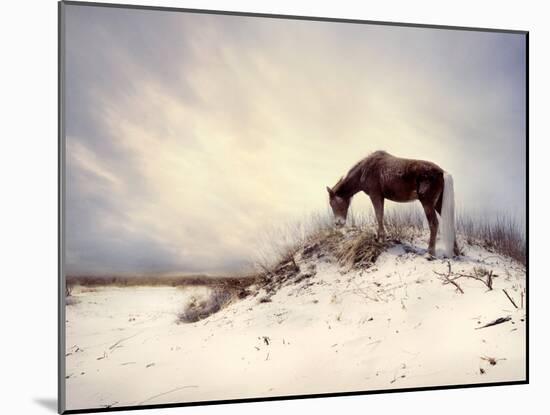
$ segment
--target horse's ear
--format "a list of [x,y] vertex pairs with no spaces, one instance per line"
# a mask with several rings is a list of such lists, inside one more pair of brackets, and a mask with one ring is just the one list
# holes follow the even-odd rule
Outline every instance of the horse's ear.
[[330,197],[334,197],[334,193],[332,189],[330,187],[326,186],[327,192],[329,193]]

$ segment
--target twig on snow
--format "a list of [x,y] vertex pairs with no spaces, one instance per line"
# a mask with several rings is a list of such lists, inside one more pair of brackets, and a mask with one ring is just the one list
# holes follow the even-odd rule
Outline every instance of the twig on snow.
[[511,316],[506,316],[508,317],[502,317],[498,318],[495,320],[484,325],[485,326],[477,327],[476,330],[479,329],[480,329],[504,323],[511,320]]
[[434,271],[434,273],[443,277],[446,282],[446,283],[450,283],[454,285],[458,291],[462,294],[464,294],[464,292],[457,282],[450,278],[452,272],[451,271],[451,266],[450,261],[447,261],[448,269],[448,274],[445,274]]
[[504,288],[503,290],[502,290],[510,301],[514,306],[517,310],[518,308],[518,307],[514,301],[511,297]]

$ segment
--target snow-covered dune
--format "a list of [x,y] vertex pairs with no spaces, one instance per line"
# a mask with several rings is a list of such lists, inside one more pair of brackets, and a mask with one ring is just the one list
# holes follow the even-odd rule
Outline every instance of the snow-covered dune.
[[394,244],[382,252],[371,267],[346,267],[309,245],[292,257],[297,268],[274,284],[262,283],[250,288],[250,295],[243,299],[236,299],[220,311],[194,323],[178,323],[178,315],[191,298],[206,298],[211,294],[208,287],[128,287],[75,288],[66,316],[67,409],[189,402],[211,400],[356,391],[524,380],[526,376],[526,303],[524,295],[526,273],[523,265],[477,246],[465,246],[463,256],[449,261],[442,259],[428,261],[414,245]]

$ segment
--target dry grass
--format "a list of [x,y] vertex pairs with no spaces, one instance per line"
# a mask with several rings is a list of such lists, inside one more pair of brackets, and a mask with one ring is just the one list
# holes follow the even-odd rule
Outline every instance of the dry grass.
[[257,254],[255,260],[261,271],[271,270],[280,263],[288,260],[307,244],[327,232],[333,232],[332,220],[328,214],[320,214],[316,213],[306,217],[301,220],[290,222],[264,230],[257,242]]
[[[377,242],[375,233],[376,223],[374,216],[369,214],[358,215],[350,211],[348,218],[348,227],[343,230],[338,230],[333,227],[332,215],[328,212],[324,214],[314,214],[301,221],[289,223],[267,230],[259,244],[260,248],[257,260],[258,269],[263,274],[265,279],[271,279],[278,274],[278,269],[291,262],[299,253],[303,258],[315,255],[319,258],[325,256],[333,256],[342,266],[359,267],[367,267],[372,265],[381,252],[390,245],[386,242]],[[385,224],[387,239],[394,242],[411,241],[421,233],[423,228],[422,216],[414,210],[392,211],[386,213]]]
[[426,226],[426,220],[424,214],[418,209],[400,209],[402,210],[391,211],[386,214],[384,218],[385,228],[388,238],[392,240],[403,242],[412,242],[417,237],[421,235]]
[[233,290],[216,287],[217,288],[212,289],[209,296],[204,299],[199,299],[193,296],[191,299],[185,306],[183,311],[178,314],[178,322],[183,323],[192,323],[204,319],[213,314],[216,313],[229,304],[236,296]]
[[367,268],[373,265],[378,257],[388,246],[388,242],[378,240],[374,232],[370,231],[360,231],[353,234],[353,236],[348,238],[344,238],[340,244],[336,247],[335,255],[339,263],[344,266],[348,266],[351,268]]
[[468,244],[475,245],[479,245],[490,251],[509,257],[519,262],[525,266],[527,262],[527,248],[525,232],[519,223],[511,217],[502,215],[496,217],[489,220],[485,220],[475,219],[470,216],[462,214],[457,217],[457,229],[459,234],[463,236]]
[[[388,242],[377,242],[375,232],[377,225],[373,213],[357,214],[351,211],[348,217],[348,226],[345,231],[335,230],[332,225],[332,216],[329,211],[325,215],[319,214],[313,215],[300,222],[291,223],[273,229],[265,234],[258,263],[260,271],[268,280],[274,276],[278,267],[289,262],[299,254],[303,257],[314,255],[320,257],[332,254],[340,264],[355,267],[367,267],[372,265],[381,252],[392,243],[405,242],[412,243],[419,237],[425,237],[427,229],[426,219],[421,209],[413,205],[395,210],[386,209],[384,223]],[[521,228],[514,220],[505,216],[492,220],[464,215],[459,215],[456,220],[457,232],[469,244],[482,246],[490,251],[507,256],[525,265],[526,261],[526,240]]]
[[289,246],[288,251],[277,256],[278,261],[268,266],[263,263],[260,267],[263,271],[263,277],[260,284],[269,292],[275,291],[283,284],[290,280],[297,282],[314,275],[315,271],[302,266],[302,261],[312,259],[333,261],[346,268],[367,268],[373,265],[378,257],[392,242],[379,242],[372,231],[355,227],[348,227],[344,229],[318,229],[306,238],[297,241],[295,245]]
[[[412,242],[416,237],[420,236],[427,225],[425,217],[421,209],[416,209],[412,206],[391,210],[387,209],[384,214],[384,223],[387,239],[399,242]],[[363,213],[359,214],[350,210],[347,223],[352,228],[356,228],[373,232],[377,231],[378,225],[376,219],[372,212]]]
[[[469,245],[479,245],[492,252],[506,256],[526,265],[527,248],[524,227],[511,216],[504,214],[493,216],[487,214],[474,216],[466,213],[456,215],[456,226],[457,234],[463,238]],[[411,241],[422,233],[423,229],[427,228],[423,212],[419,209],[402,209],[404,210],[393,211],[385,215],[385,227],[389,238],[401,241]],[[375,230],[375,224],[373,219],[370,225]]]

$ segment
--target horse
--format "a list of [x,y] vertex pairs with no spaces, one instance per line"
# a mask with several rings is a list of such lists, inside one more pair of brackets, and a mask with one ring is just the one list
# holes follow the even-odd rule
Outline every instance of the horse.
[[428,255],[435,258],[435,248],[438,223],[436,212],[440,215],[442,224],[442,241],[444,245],[444,255],[450,257],[460,254],[456,241],[454,218],[454,193],[452,176],[434,163],[427,161],[396,157],[384,151],[376,151],[355,164],[332,188],[326,187],[329,194],[329,201],[334,217],[334,222],[337,227],[345,226],[348,211],[352,197],[361,190],[371,198],[378,224],[377,237],[380,241],[386,238],[383,221],[385,199],[397,202],[408,202],[419,200],[423,208],[429,225],[430,233],[428,248]]

